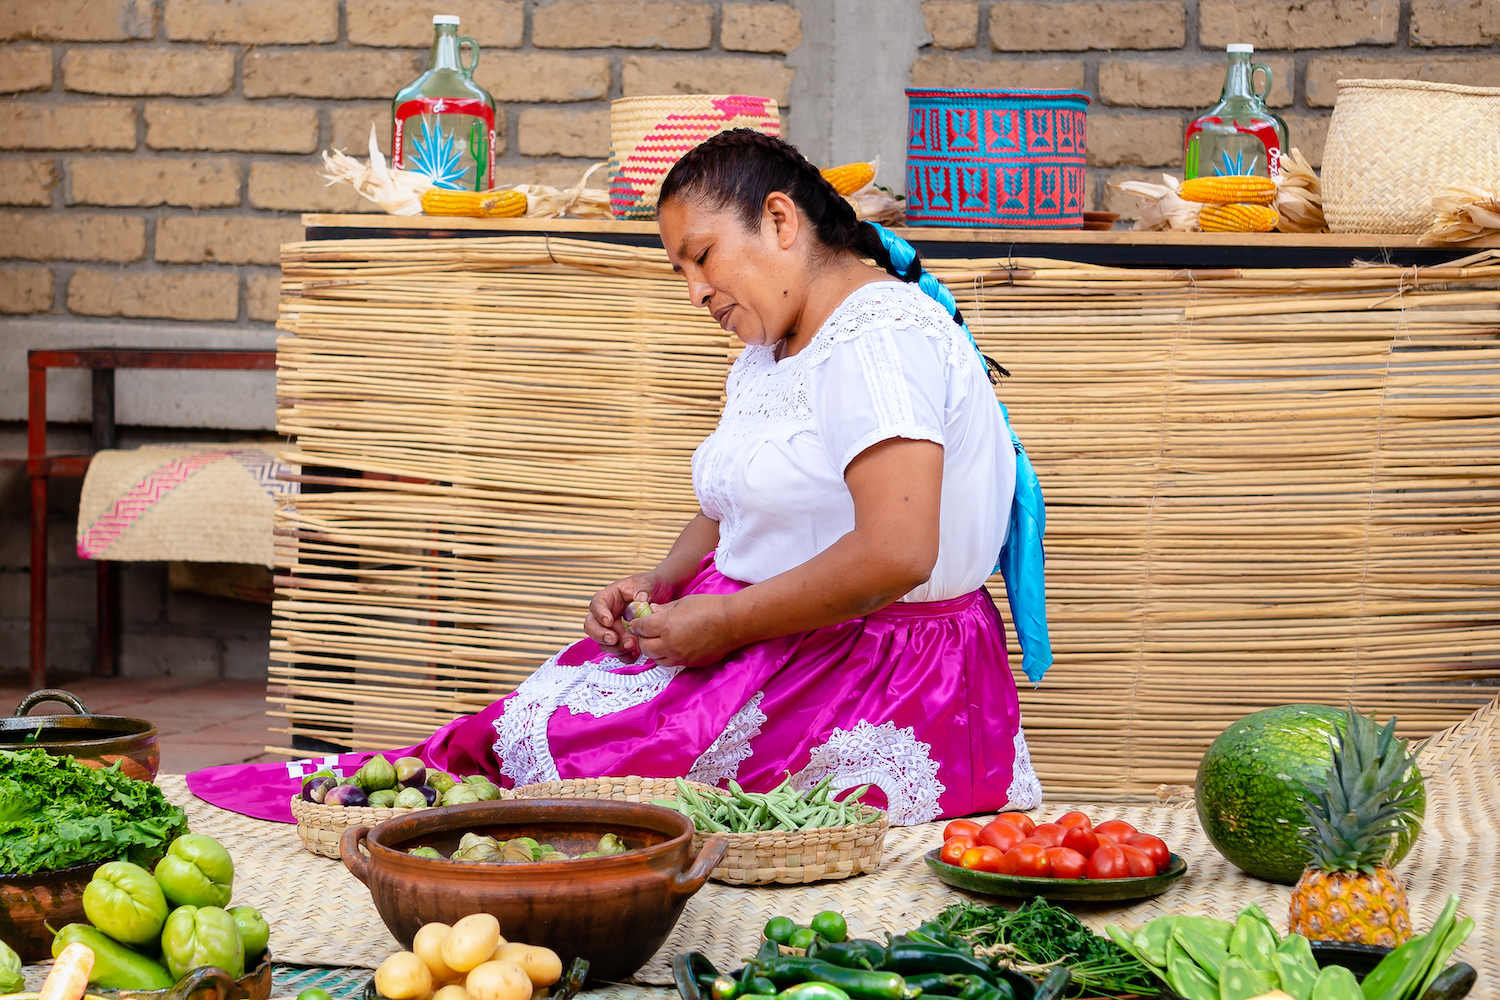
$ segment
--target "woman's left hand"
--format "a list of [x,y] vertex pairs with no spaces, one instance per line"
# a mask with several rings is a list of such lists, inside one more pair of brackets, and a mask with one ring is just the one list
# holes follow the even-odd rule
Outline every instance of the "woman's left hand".
[[691,595],[656,607],[651,615],[636,619],[632,624],[632,630],[637,637],[641,651],[660,665],[695,667],[711,664],[721,660],[741,644],[733,635],[725,601],[722,595]]

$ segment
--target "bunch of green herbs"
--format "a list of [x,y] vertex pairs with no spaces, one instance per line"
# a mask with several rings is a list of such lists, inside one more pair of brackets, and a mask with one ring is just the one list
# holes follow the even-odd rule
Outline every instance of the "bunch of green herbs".
[[42,749],[0,750],[0,874],[29,874],[119,858],[143,863],[160,856],[168,842],[188,829],[182,809],[168,802],[155,784],[130,778],[120,771],[120,762],[103,769],[90,768],[69,757],[51,756]]
[[996,906],[984,906],[965,902],[948,907],[938,919],[950,932],[970,941],[979,951],[1029,974],[1060,963],[1069,968],[1076,996],[1160,995],[1160,984],[1145,965],[1107,938],[1095,934],[1074,915],[1038,897],[1014,910]]

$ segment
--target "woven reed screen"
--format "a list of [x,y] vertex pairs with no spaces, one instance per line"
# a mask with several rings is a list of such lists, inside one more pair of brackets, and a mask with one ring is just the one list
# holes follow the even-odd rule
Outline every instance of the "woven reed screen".
[[[1229,721],[1260,707],[1305,700],[1399,713],[1407,734],[1430,734],[1493,698],[1500,661],[1500,268],[1485,256],[1461,268],[1154,272],[1039,260],[944,260],[933,267],[954,289],[983,348],[1015,373],[1000,389],[1041,476],[1048,505],[1048,600],[1057,663],[1036,690],[1017,673],[1032,755],[1050,795],[1143,796],[1162,783],[1190,782],[1201,751]],[[691,309],[660,251],[557,238],[501,237],[456,241],[342,241],[285,247],[279,389],[281,430],[294,436],[311,484],[277,511],[279,572],[271,679],[287,684],[278,732],[363,748],[402,746],[509,690],[543,659],[578,636],[587,598],[606,582],[656,561],[694,509],[689,454],[714,425],[734,344],[700,311]]]

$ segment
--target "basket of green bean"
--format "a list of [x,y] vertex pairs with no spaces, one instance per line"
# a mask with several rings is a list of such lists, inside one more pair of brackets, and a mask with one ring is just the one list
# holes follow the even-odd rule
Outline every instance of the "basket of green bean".
[[647,802],[684,813],[695,822],[695,850],[708,835],[723,834],[729,841],[728,850],[709,878],[731,885],[797,884],[840,879],[875,870],[880,864],[888,822],[886,812],[860,802],[868,786],[840,798],[828,779],[807,790],[792,789],[790,779],[767,793],[746,792],[731,780],[726,790],[684,780],[625,777],[553,781],[514,789],[516,797],[605,798]]

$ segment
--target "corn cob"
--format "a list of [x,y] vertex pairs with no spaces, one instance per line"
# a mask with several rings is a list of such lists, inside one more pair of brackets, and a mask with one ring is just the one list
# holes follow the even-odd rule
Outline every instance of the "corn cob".
[[1184,200],[1218,205],[1241,204],[1269,205],[1274,202],[1276,195],[1276,185],[1270,178],[1264,177],[1235,175],[1236,176],[1200,177],[1181,182],[1177,194]]
[[461,216],[505,218],[523,216],[527,209],[527,199],[524,193],[512,190],[498,191],[458,191],[432,188],[423,193],[421,201],[423,212],[428,215],[441,216]]
[[875,166],[866,162],[858,162],[821,170],[822,176],[829,181],[840,195],[849,195],[866,186],[875,177]]
[[1267,232],[1275,228],[1279,220],[1277,209],[1268,206],[1247,204],[1232,204],[1224,205],[1208,204],[1201,208],[1199,214],[1199,225],[1204,232]]

